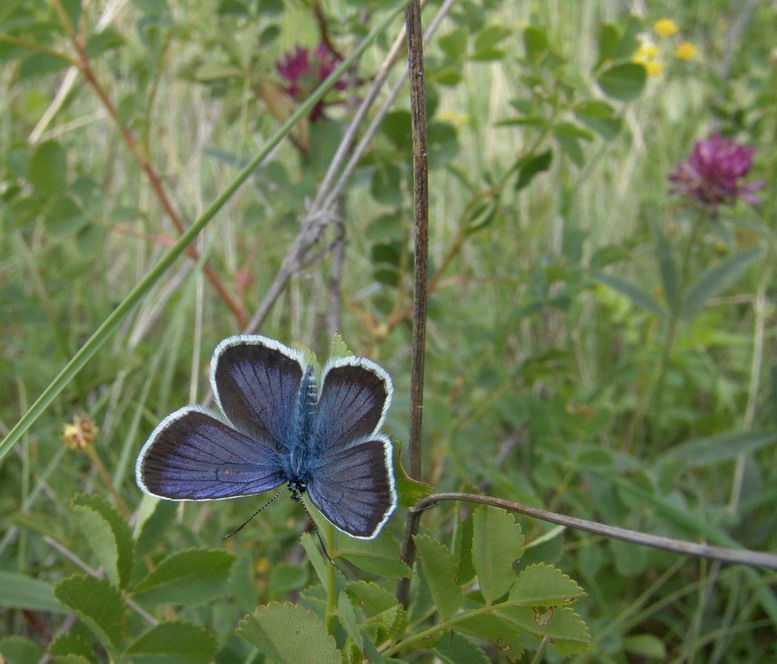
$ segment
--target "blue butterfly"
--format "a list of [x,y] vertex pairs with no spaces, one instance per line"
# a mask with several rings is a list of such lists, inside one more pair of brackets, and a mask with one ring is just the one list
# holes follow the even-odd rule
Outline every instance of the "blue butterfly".
[[306,491],[314,505],[338,529],[351,536],[362,539],[376,538],[397,505],[390,439],[379,433],[394,393],[390,377],[380,366],[364,358],[351,356],[330,359],[324,368],[319,392],[314,367],[306,363],[302,353],[266,337],[241,335],[224,339],[213,352],[210,377],[213,393],[224,417],[218,417],[197,406],[184,407],[167,416],[151,434],[141,450],[136,465],[136,482],[142,491],[159,498],[184,501],[218,500],[258,494],[286,484],[297,501]]

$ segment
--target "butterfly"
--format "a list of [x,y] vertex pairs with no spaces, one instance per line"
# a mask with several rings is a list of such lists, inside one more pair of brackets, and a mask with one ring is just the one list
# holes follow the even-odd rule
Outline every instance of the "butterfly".
[[305,361],[304,354],[272,339],[256,335],[240,335],[227,338],[216,347],[211,361],[210,382],[223,418],[197,406],[188,406],[171,413],[156,427],[140,451],[136,465],[136,482],[143,492],[163,499],[183,501],[219,500],[259,494],[286,484],[296,501],[306,492],[313,504],[336,528],[357,539],[372,539],[377,536],[397,506],[391,441],[380,432],[394,391],[388,372],[364,357],[349,356],[330,359],[323,368],[319,390],[314,367]]

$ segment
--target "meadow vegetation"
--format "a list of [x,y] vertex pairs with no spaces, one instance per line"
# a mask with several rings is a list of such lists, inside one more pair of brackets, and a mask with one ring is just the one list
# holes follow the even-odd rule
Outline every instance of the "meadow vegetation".
[[[338,333],[351,352],[372,358],[392,375],[395,392],[385,431],[407,452],[414,253],[410,118],[404,50],[376,84],[403,25],[401,6],[374,0],[224,0],[214,2],[11,0],[0,9],[0,435],[0,658],[12,663],[133,661],[242,662],[462,662],[760,662],[777,661],[775,571],[679,555],[465,503],[442,502],[422,515],[413,572],[398,557],[408,509],[424,492],[416,484],[399,483],[401,506],[377,541],[356,542],[319,524],[337,569],[327,564],[299,504],[279,498],[234,538],[221,540],[266,498],[180,505],[143,498],[133,479],[136,454],[159,420],[186,403],[208,403],[208,359],[220,339],[246,330],[312,349],[323,362]],[[423,25],[439,24],[425,46],[429,149],[429,297],[421,478],[435,492],[467,491],[656,535],[764,552],[777,550],[777,360],[775,353],[777,14],[773,2],[428,1]],[[378,97],[354,132],[358,141],[385,104],[385,112],[366,146],[335,153],[373,84]],[[355,153],[354,167],[336,190],[328,169]],[[411,577],[408,605],[395,601],[397,580]],[[328,91],[317,101],[311,95],[328,78]]]

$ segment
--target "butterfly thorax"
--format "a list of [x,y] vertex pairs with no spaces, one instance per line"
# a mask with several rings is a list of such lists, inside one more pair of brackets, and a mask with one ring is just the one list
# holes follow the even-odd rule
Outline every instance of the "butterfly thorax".
[[318,391],[314,367],[308,365],[303,375],[298,394],[298,400],[288,448],[289,453],[285,470],[289,483],[289,487],[293,495],[304,493],[309,476],[309,459],[311,451],[318,400]]

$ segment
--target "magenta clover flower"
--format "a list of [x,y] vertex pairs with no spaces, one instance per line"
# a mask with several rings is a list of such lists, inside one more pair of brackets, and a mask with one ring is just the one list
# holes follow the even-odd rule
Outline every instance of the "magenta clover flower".
[[753,204],[760,202],[752,192],[764,186],[764,180],[748,183],[741,182],[751,169],[756,148],[743,145],[729,139],[722,139],[716,131],[709,139],[695,142],[693,151],[686,162],[677,165],[675,171],[667,177],[673,185],[670,191],[694,199],[716,211],[719,205],[733,203],[739,198]]
[[[333,52],[325,41],[321,41],[312,53],[305,47],[297,46],[294,52],[285,54],[283,58],[276,63],[276,69],[285,82],[285,89],[288,94],[298,101],[303,100],[312,92],[333,72],[340,62],[340,58]],[[310,113],[311,120],[319,118],[323,115],[324,102],[319,102]],[[334,89],[341,90],[345,89],[346,81],[340,80],[335,84]]]

